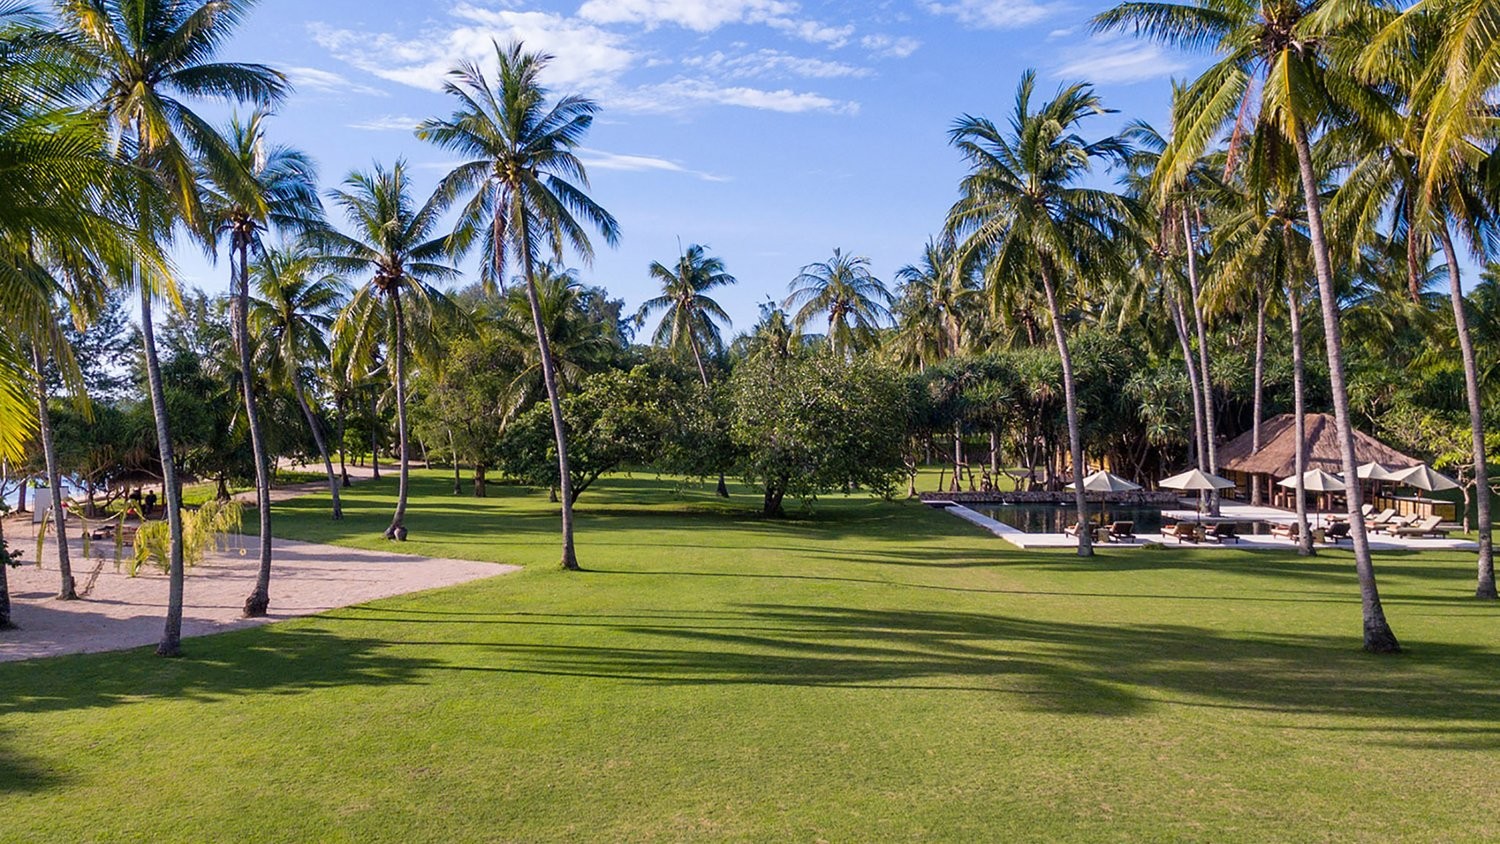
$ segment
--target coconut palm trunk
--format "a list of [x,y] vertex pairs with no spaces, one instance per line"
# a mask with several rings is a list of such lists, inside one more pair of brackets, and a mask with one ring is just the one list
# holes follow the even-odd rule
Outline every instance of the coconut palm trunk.
[[370,412],[371,426],[370,435],[371,457],[372,479],[377,481],[381,478],[378,460],[378,432],[377,428],[378,412],[378,395],[372,388],[370,403]]
[[[528,301],[532,314],[542,372],[550,406],[558,455],[562,543],[561,565],[564,570],[580,570],[574,545],[571,467],[567,449],[567,431],[562,413],[560,393],[550,347],[543,319],[535,278],[534,263],[529,232],[523,232],[520,237],[522,258]],[[517,219],[523,216],[517,199]]]
[[142,334],[150,395],[154,417],[163,478],[163,497],[169,529],[170,548],[168,566],[169,583],[167,612],[163,634],[156,651],[159,656],[178,656],[180,651],[184,590],[183,528],[181,508],[181,491],[178,479],[160,364],[155,343],[151,296],[145,284],[138,279],[137,284],[140,290]]
[[[697,340],[690,332],[689,341],[697,368],[704,388],[706,398],[711,388]],[[729,498],[724,471],[719,472],[716,494],[720,497]]]
[[[1264,412],[1263,402],[1266,336],[1267,301],[1264,285],[1258,281],[1256,288],[1256,311],[1255,344],[1253,367],[1253,382],[1251,448],[1251,454],[1258,453],[1262,445],[1262,420]],[[1255,506],[1263,506],[1264,500],[1260,480],[1260,474],[1252,475],[1251,504]]]
[[1294,280],[1289,280],[1287,290],[1293,363],[1294,409],[1294,425],[1295,447],[1294,451],[1295,507],[1298,530],[1297,548],[1299,555],[1308,556],[1314,554],[1305,498],[1304,474],[1306,469],[1305,397],[1304,389],[1305,371],[1301,315],[1301,285]]
[[325,467],[332,500],[332,519],[336,521],[343,518],[340,495],[340,481],[334,470],[330,451],[320,423],[307,401],[300,377],[294,365],[290,374],[292,391],[297,402],[307,421]]
[[241,373],[241,385],[255,466],[259,537],[259,562],[255,585],[244,605],[244,617],[261,617],[266,615],[270,604],[269,591],[272,563],[271,505],[269,467],[264,438],[259,416],[248,323],[249,297],[248,243],[241,237],[235,247],[239,265],[235,286],[233,314],[233,332]]
[[[1332,270],[1322,217],[1318,180],[1305,127],[1297,122],[1291,132],[1299,166],[1325,333],[1325,344],[1329,367],[1329,376],[1344,478],[1356,479],[1358,465],[1354,448],[1336,295]],[[1399,643],[1384,615],[1376,581],[1367,534],[1361,509],[1361,492],[1358,483],[1351,483],[1345,495],[1363,610],[1363,636],[1365,650],[1376,653],[1394,653],[1400,650]]]
[[407,531],[404,521],[409,489],[409,449],[406,413],[405,364],[406,329],[404,315],[399,287],[392,289],[391,298],[394,314],[395,331],[393,355],[394,359],[399,468],[397,505],[391,522],[384,534],[388,540],[406,541]]
[[[0,630],[8,630],[15,627],[11,617],[11,603],[8,585],[8,573],[9,565],[0,559]],[[3,518],[0,518],[0,548],[4,548]]]
[[1490,497],[1484,430],[1482,396],[1479,386],[1477,362],[1465,311],[1458,258],[1447,224],[1438,227],[1449,275],[1451,300],[1463,363],[1473,451],[1478,551],[1476,598],[1495,600],[1497,593],[1494,573]]
[[346,488],[351,485],[346,463],[345,444],[346,425],[345,418],[344,395],[338,394],[336,401],[337,426],[336,435],[339,463],[340,486]]
[[38,403],[38,426],[44,454],[46,476],[51,495],[52,520],[55,532],[60,578],[60,588],[56,597],[60,600],[75,600],[77,596],[71,565],[61,481],[51,421],[44,367],[45,361],[40,343],[33,338],[31,344],[36,377],[36,391]]
[[[1204,460],[1207,473],[1216,474],[1218,470],[1216,456],[1214,402],[1205,320],[1200,298],[1195,235],[1193,225],[1185,205],[1181,211],[1188,277],[1197,341],[1203,405],[1203,434]],[[1211,514],[1217,516],[1219,512],[1219,492],[1210,490],[1208,497]]]
[[1064,393],[1075,498],[1080,528],[1078,532],[1078,555],[1082,557],[1092,556],[1092,531],[1088,526],[1090,518],[1086,492],[1083,482],[1085,471],[1085,460],[1081,437],[1081,429],[1078,415],[1072,363],[1061,312],[1058,304],[1051,266],[1044,256],[1041,262],[1041,276],[1053,327],[1053,333],[1060,357],[1064,384]]
[[1190,458],[1190,463],[1195,463],[1201,471],[1208,471],[1206,460],[1206,450],[1203,446],[1205,431],[1203,412],[1203,400],[1195,360],[1186,326],[1186,316],[1179,297],[1172,293],[1171,316],[1183,355],[1189,386],[1193,413],[1194,433]]

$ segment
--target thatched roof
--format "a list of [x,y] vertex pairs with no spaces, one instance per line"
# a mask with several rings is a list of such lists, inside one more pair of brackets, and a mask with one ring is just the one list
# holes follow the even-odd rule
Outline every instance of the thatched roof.
[[[1261,428],[1262,447],[1257,453],[1251,454],[1251,432],[1247,432],[1218,448],[1217,454],[1220,471],[1236,471],[1251,474],[1269,474],[1279,479],[1294,474],[1296,440],[1294,414],[1283,414],[1263,422]],[[1305,415],[1308,469],[1320,468],[1333,473],[1342,472],[1343,468],[1334,416],[1329,414],[1315,413]],[[1357,463],[1378,462],[1389,468],[1407,467],[1420,463],[1417,459],[1399,452],[1368,435],[1356,430],[1353,435]]]

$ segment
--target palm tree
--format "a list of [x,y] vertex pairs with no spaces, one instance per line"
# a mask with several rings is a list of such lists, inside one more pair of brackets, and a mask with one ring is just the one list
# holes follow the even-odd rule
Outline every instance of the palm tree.
[[438,193],[450,201],[469,195],[461,210],[453,241],[455,254],[479,240],[483,257],[481,279],[490,290],[504,278],[507,257],[518,262],[531,309],[538,353],[551,409],[558,456],[562,511],[562,568],[579,569],[574,546],[571,477],[560,392],[536,286],[537,252],[545,248],[559,262],[567,245],[589,262],[594,252],[581,221],[598,230],[611,246],[619,240],[617,220],[587,195],[587,171],[574,152],[591,126],[598,105],[584,97],[569,94],[552,102],[539,77],[554,57],[525,51],[520,41],[502,47],[496,42],[497,78],[493,88],[479,66],[465,62],[453,70],[443,89],[460,104],[448,120],[429,119],[419,126],[418,136],[470,159],[445,176]]
[[[283,75],[262,65],[212,61],[249,10],[252,0],[134,0],[128,4],[109,0],[59,0],[57,14],[65,30],[94,57],[98,70],[99,110],[108,117],[119,137],[118,154],[152,173],[167,201],[159,202],[144,189],[129,204],[142,238],[167,238],[176,220],[207,240],[208,225],[197,191],[198,161],[223,175],[234,172],[234,155],[222,138],[179,97],[198,97],[269,104],[279,101],[287,90]],[[168,613],[158,655],[173,656],[180,652],[183,574],[181,500],[151,310],[154,291],[171,292],[171,277],[137,265],[133,281],[140,291],[143,346],[163,472],[164,497],[171,538]]]
[[273,380],[287,383],[304,415],[324,463],[331,495],[333,520],[342,520],[340,493],[341,477],[335,473],[326,433],[308,400],[302,372],[331,362],[331,353],[327,340],[338,314],[348,300],[347,285],[337,275],[317,273],[318,255],[305,245],[266,249],[250,269],[256,283],[258,297],[250,302],[250,319],[257,335],[266,339],[263,348],[270,358],[261,369]]
[[869,258],[846,254],[836,247],[830,260],[804,266],[789,285],[790,293],[783,303],[784,308],[798,308],[792,316],[792,324],[798,332],[817,318],[826,317],[828,324],[827,340],[831,351],[836,355],[851,356],[874,341],[876,327],[890,318],[891,295],[883,283],[869,271]]
[[[1076,133],[1084,119],[1107,112],[1091,87],[1083,83],[1061,87],[1053,99],[1033,109],[1035,71],[1027,71],[1020,82],[1007,133],[985,118],[966,115],[955,122],[949,136],[971,168],[959,187],[961,196],[949,212],[949,229],[960,237],[959,258],[979,255],[987,259],[986,280],[992,293],[1021,279],[1040,277],[1061,362],[1069,440],[1079,523],[1088,521],[1088,505],[1082,481],[1086,471],[1073,369],[1060,295],[1063,283],[1083,284],[1087,279],[1123,275],[1123,252],[1117,244],[1128,242],[1129,203],[1116,194],[1080,185],[1096,162],[1125,161],[1128,146],[1117,136],[1088,142]],[[1092,555],[1090,530],[1079,531],[1079,556]]]
[[[690,352],[698,370],[705,393],[711,388],[703,358],[705,349],[717,355],[723,351],[721,327],[730,325],[730,318],[720,305],[706,293],[716,288],[736,284],[736,279],[726,271],[722,259],[707,254],[705,247],[692,243],[673,268],[654,261],[647,272],[662,285],[662,294],[643,302],[636,317],[642,323],[654,311],[665,310],[652,338],[654,343],[678,353]],[[718,479],[717,494],[721,497],[729,497],[723,472]]]
[[371,370],[380,345],[385,345],[387,362],[393,366],[399,465],[398,498],[392,521],[384,533],[387,539],[404,541],[408,533],[404,521],[409,489],[409,455],[405,364],[413,345],[430,339],[431,328],[440,314],[454,310],[450,301],[426,280],[457,277],[457,270],[442,262],[450,251],[447,237],[434,237],[444,203],[441,191],[416,207],[402,160],[388,170],[377,163],[371,172],[355,171],[344,180],[344,189],[332,191],[330,198],[344,213],[353,234],[328,229],[316,235],[324,251],[319,262],[349,276],[368,276],[368,281],[358,288],[335,322],[336,343],[348,348],[340,357],[348,362],[351,380]]
[[[917,312],[925,314],[935,335],[937,360],[959,355],[964,351],[972,331],[969,324],[978,295],[972,284],[972,274],[954,260],[955,245],[947,240],[928,239],[918,263],[904,266],[897,270],[896,278],[899,283],[895,307],[912,315],[905,322],[913,321]],[[898,327],[904,323],[898,320]]]
[[[1187,88],[1172,141],[1163,153],[1161,191],[1170,191],[1216,136],[1229,126],[1284,138],[1295,152],[1322,314],[1336,427],[1345,477],[1354,477],[1357,469],[1333,268],[1323,218],[1321,180],[1313,159],[1311,137],[1330,116],[1358,113],[1361,120],[1390,124],[1396,119],[1376,92],[1352,79],[1347,71],[1330,61],[1330,55],[1342,45],[1356,44],[1370,35],[1367,29],[1321,8],[1316,0],[1271,0],[1231,5],[1214,0],[1198,0],[1194,3],[1126,2],[1095,18],[1095,26],[1103,31],[1127,29],[1168,44],[1216,51],[1220,58]],[[1355,484],[1346,495],[1363,611],[1364,647],[1373,653],[1399,652],[1399,644],[1383,613],[1361,510],[1360,490]]]
[[227,234],[230,249],[233,338],[238,356],[246,423],[254,455],[259,526],[259,570],[255,586],[245,602],[245,617],[265,616],[269,606],[269,583],[272,563],[269,460],[256,401],[255,376],[251,363],[251,339],[248,331],[250,252],[262,250],[262,233],[273,225],[283,230],[305,230],[319,223],[322,215],[315,169],[310,159],[301,152],[282,145],[267,145],[264,132],[265,111],[257,108],[246,122],[233,117],[225,136],[233,156],[226,168],[213,166],[217,159],[206,158],[203,175],[205,209],[218,234]]

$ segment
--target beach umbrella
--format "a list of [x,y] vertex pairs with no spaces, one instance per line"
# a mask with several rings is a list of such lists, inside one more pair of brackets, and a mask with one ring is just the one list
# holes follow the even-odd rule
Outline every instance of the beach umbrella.
[[1360,479],[1378,481],[1392,480],[1395,473],[1381,464],[1371,461],[1357,467],[1356,475]]
[[[1304,490],[1322,493],[1342,491],[1347,489],[1345,482],[1338,477],[1320,468],[1314,468],[1304,472],[1302,476]],[[1298,477],[1294,475],[1278,481],[1279,486],[1295,489]],[[1320,509],[1316,515],[1321,515]]]
[[1460,485],[1454,480],[1433,470],[1426,464],[1419,464],[1408,469],[1397,471],[1390,476],[1389,480],[1421,490],[1432,491],[1439,491],[1457,489]]
[[[1141,486],[1126,479],[1104,470],[1100,470],[1087,476],[1083,480],[1083,489],[1087,492],[1098,492],[1103,493],[1141,490]],[[1075,489],[1075,484],[1069,483],[1066,488]]]
[[[1160,485],[1169,489],[1188,490],[1202,492],[1235,488],[1235,483],[1225,478],[1196,469],[1192,469],[1159,481]],[[1200,499],[1200,511],[1197,519],[1201,522],[1201,509],[1202,503]]]

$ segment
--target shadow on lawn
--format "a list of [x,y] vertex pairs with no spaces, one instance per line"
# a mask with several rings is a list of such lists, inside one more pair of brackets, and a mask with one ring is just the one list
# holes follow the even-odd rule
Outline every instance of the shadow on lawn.
[[[1492,652],[1455,644],[1407,643],[1418,659],[1365,656],[1352,638],[1308,635],[1227,635],[1210,629],[1183,625],[1119,626],[1024,619],[984,613],[755,604],[733,610],[615,616],[479,613],[468,619],[413,616],[402,621],[474,626],[476,641],[411,642],[420,647],[460,647],[494,657],[449,669],[621,680],[656,685],[759,685],[996,693],[1014,696],[1019,706],[1038,711],[1111,717],[1133,715],[1164,705],[1218,708],[1276,715],[1286,712],[1360,718],[1369,725],[1354,727],[1396,741],[1471,750],[1500,749],[1500,697],[1493,692]],[[535,625],[534,636],[495,634],[486,624]],[[372,608],[361,620],[381,620],[383,610]]]
[[0,794],[13,794],[45,791],[63,784],[63,777],[22,756],[12,748],[19,743],[13,739],[12,731],[0,729]]

